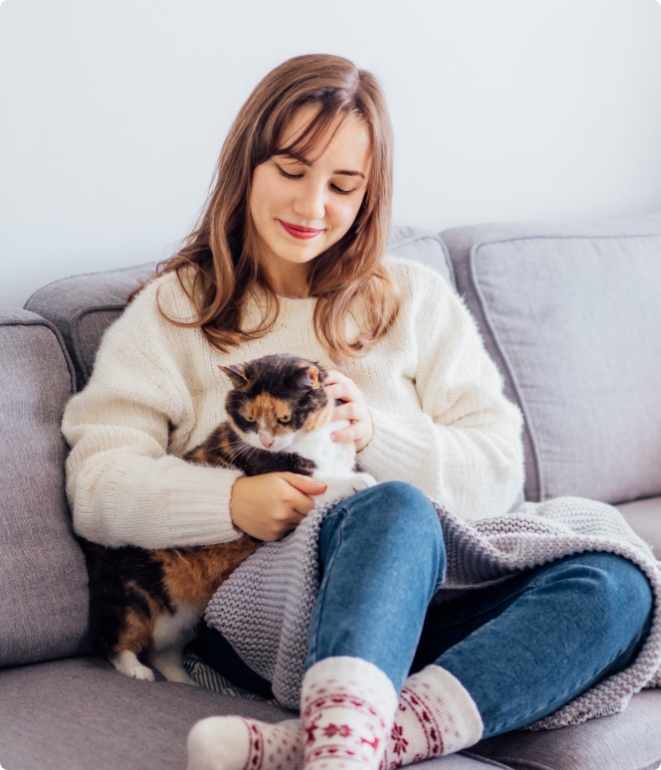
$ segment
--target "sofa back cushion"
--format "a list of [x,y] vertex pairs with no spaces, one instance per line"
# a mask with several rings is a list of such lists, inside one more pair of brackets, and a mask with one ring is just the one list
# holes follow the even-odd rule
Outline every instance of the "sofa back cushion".
[[[57,281],[40,289],[28,299],[25,307],[51,321],[60,331],[73,360],[79,389],[85,385],[91,373],[96,353],[104,332],[122,313],[131,292],[154,273],[156,263],[149,263],[134,267],[75,276]],[[442,240],[436,235],[417,228],[401,227],[393,229],[387,253],[397,257],[417,260],[437,270],[454,286],[454,280],[448,253]]]
[[73,534],[64,489],[64,463],[67,449],[60,428],[64,405],[74,392],[73,369],[58,332],[50,323],[30,312],[2,310],[0,317],[0,665],[14,665],[70,655],[87,651],[86,637],[88,614],[87,572],[83,555]]
[[454,264],[458,288],[481,326],[487,347],[501,369],[509,396],[519,404],[525,414],[526,474],[526,499],[542,500],[561,495],[579,495],[614,503],[661,494],[661,217],[651,217],[633,221],[568,227],[498,226],[459,228],[442,233]]

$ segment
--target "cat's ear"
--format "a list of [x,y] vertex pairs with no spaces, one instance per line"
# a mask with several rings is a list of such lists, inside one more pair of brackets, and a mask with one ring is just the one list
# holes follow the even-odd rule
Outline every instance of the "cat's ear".
[[299,369],[296,374],[294,382],[294,386],[303,390],[317,389],[320,387],[325,375],[321,367],[309,364]]
[[236,364],[234,365],[226,366],[218,365],[218,368],[229,377],[235,387],[239,388],[244,387],[247,383],[246,368],[245,364]]

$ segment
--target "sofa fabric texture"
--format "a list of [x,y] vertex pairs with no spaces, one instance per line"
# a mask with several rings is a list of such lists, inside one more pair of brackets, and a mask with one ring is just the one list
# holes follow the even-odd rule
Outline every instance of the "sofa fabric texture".
[[661,717],[658,693],[646,691],[634,696],[624,713],[591,721],[554,732],[541,731],[527,734],[524,741],[520,731],[515,731],[484,740],[466,752],[472,756],[498,761],[515,770],[544,770],[561,767],[565,770],[621,770],[623,766],[638,770],[658,770],[661,758],[658,742],[649,736],[658,735]]
[[86,650],[87,608],[87,573],[83,556],[72,534],[70,517],[64,493],[64,464],[67,448],[60,431],[63,408],[74,389],[74,379],[69,358],[54,327],[35,314],[24,311],[0,311],[0,393],[3,399],[0,415],[0,561],[2,577],[0,595],[0,666],[24,663],[80,653]]

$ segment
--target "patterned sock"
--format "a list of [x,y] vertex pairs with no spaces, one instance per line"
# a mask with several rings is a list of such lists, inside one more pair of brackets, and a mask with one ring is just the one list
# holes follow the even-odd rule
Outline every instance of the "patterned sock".
[[274,724],[270,724],[235,716],[223,717],[209,717],[195,724],[188,736],[188,759],[187,770],[265,770],[300,770],[303,764],[303,733],[299,720],[289,720]]
[[399,702],[383,767],[388,770],[429,758],[454,753],[477,743],[483,734],[483,722],[475,703],[466,689],[451,673],[436,665],[431,665],[407,678],[399,698]]
[[323,659],[311,667],[306,673],[303,681],[301,699],[301,721],[305,735],[304,764],[306,770],[326,768],[333,770],[361,768],[377,770],[381,763],[391,729],[397,704],[397,694],[391,682],[385,674],[373,664],[358,658],[341,656]]

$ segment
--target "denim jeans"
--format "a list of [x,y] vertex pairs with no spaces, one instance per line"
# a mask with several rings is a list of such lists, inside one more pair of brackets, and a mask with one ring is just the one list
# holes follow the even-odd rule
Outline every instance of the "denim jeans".
[[470,693],[483,719],[485,738],[517,728],[544,717],[594,685],[599,680],[626,667],[639,651],[650,623],[652,600],[650,587],[642,572],[628,560],[610,553],[592,552],[563,558],[539,568],[523,571],[499,584],[474,591],[441,605],[430,606],[431,599],[445,578],[446,556],[441,527],[435,510],[423,493],[403,482],[387,482],[361,492],[343,501],[327,515],[319,535],[322,582],[312,618],[306,668],[330,656],[354,656],[370,661],[387,674],[399,692],[407,675],[433,662],[451,672]]

